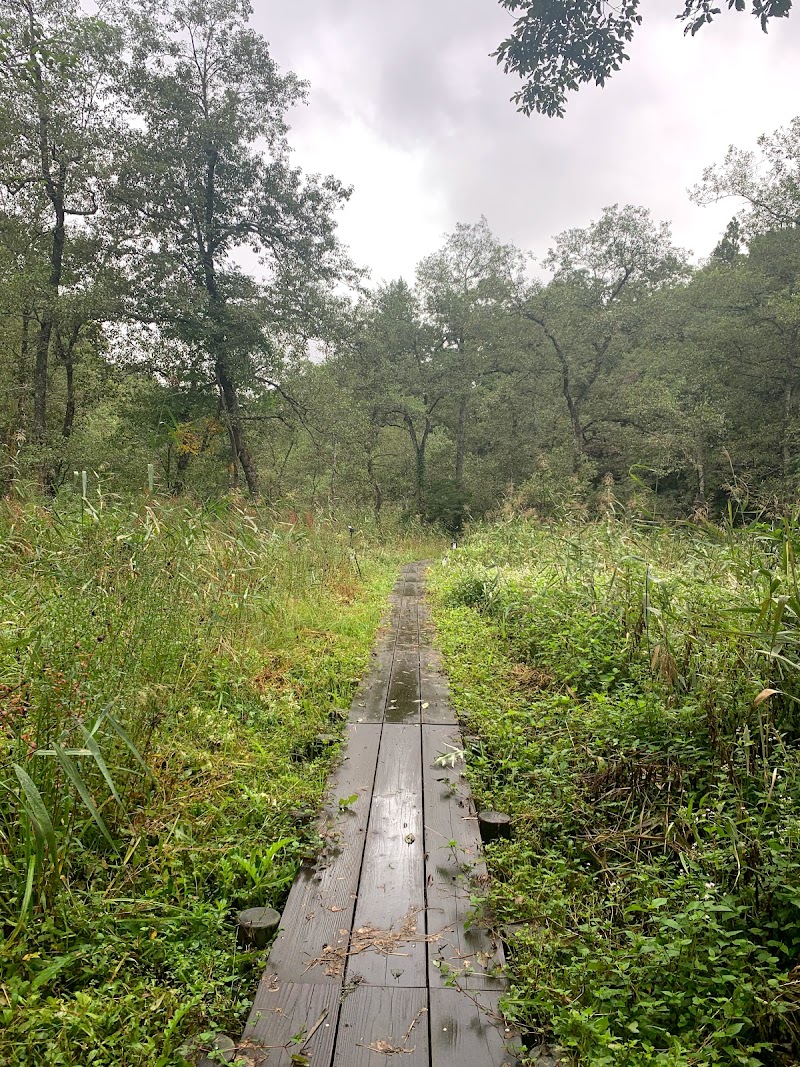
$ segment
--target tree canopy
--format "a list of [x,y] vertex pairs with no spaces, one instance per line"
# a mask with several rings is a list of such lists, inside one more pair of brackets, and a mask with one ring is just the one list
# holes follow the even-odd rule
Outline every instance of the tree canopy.
[[[512,97],[519,110],[528,115],[537,112],[553,117],[564,116],[568,92],[576,90],[583,84],[593,82],[601,87],[629,59],[627,49],[644,17],[641,0],[623,0],[618,5],[602,0],[500,0],[500,5],[515,16],[512,34],[501,43],[495,54],[507,73],[519,75],[524,84]],[[685,22],[685,32],[694,35],[723,11],[714,0],[686,0],[675,16]],[[766,33],[770,21],[790,15],[793,0],[749,0],[751,11]],[[742,12],[748,8],[748,0],[724,0],[727,9]]]
[[672,515],[792,499],[800,474],[800,194],[800,120],[761,138],[754,149],[735,148],[701,176],[693,195],[698,204],[730,198],[733,218],[704,265],[691,265],[664,223],[636,204],[615,205],[556,236],[541,262],[494,234],[486,218],[460,223],[420,260],[415,275],[369,288],[336,237],[336,215],[350,192],[333,177],[304,175],[292,162],[288,109],[305,98],[305,84],[277,66],[241,0],[126,0],[92,16],[49,0],[14,0],[2,10],[0,126],[0,478],[4,492],[64,493],[76,468],[120,494],[149,481],[172,493],[211,497],[234,491],[286,508],[372,508],[377,518],[391,509],[457,530],[471,517],[510,507],[546,512],[571,500],[588,509],[613,496],[632,510]]

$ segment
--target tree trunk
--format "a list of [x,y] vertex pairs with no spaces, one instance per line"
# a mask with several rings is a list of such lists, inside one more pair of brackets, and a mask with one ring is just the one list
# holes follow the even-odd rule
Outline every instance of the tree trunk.
[[705,509],[707,505],[706,496],[706,471],[704,457],[699,451],[695,454],[694,461],[694,465],[697,478],[697,494],[694,503],[695,509],[700,510]]
[[511,487],[515,486],[517,482],[517,459],[519,452],[519,447],[518,443],[519,435],[519,419],[517,413],[513,411],[511,421],[511,435],[510,433],[511,446],[508,465]]
[[49,349],[53,323],[53,313],[51,309],[45,309],[40,326],[37,339],[34,378],[34,395],[33,434],[34,442],[38,445],[44,444],[47,430],[46,415]]
[[456,447],[455,481],[460,490],[464,488],[464,468],[466,449],[466,432],[469,397],[466,393],[460,398],[458,416]]
[[30,386],[28,361],[29,357],[31,311],[26,305],[22,312],[19,364],[18,365],[18,388],[17,417],[18,431],[24,431],[27,415],[27,403]]
[[244,472],[250,496],[257,496],[259,488],[258,471],[245,442],[239,407],[237,388],[220,349],[226,340],[224,326],[224,304],[219,295],[216,273],[214,232],[216,228],[216,170],[219,160],[218,150],[210,144],[206,149],[206,169],[204,197],[205,234],[198,239],[198,249],[202,259],[204,282],[210,305],[210,317],[216,328],[215,373],[225,411],[233,455],[232,489],[238,488],[239,464]]
[[567,406],[571,424],[575,449],[577,455],[582,455],[585,450],[585,438],[579,410],[575,401],[571,394],[568,374],[565,371],[562,376],[562,390]]
[[74,352],[80,336],[81,323],[74,323],[65,344],[59,325],[55,329],[55,340],[58,356],[65,369],[66,379],[66,396],[65,411],[62,426],[62,437],[67,439],[72,435],[76,408],[74,380]]
[[175,495],[181,495],[185,489],[186,473],[188,469],[192,456],[191,452],[185,451],[179,454],[177,459],[175,479],[172,485],[172,490]]
[[[53,210],[54,222],[50,237],[50,271],[36,344],[34,381],[33,439],[38,446],[45,444],[47,428],[47,405],[49,352],[61,282],[66,234],[66,194],[67,166],[62,160],[55,169],[56,145],[50,141],[51,117],[47,103],[42,71],[38,57],[32,49],[31,53],[30,72],[36,89],[38,120],[38,150],[41,180]],[[31,44],[37,35],[33,5],[27,7]],[[47,472],[42,468],[42,482],[47,482]]]
[[415,461],[416,493],[416,502],[417,514],[420,518],[424,515],[425,507],[425,488],[426,466],[425,444],[424,440],[416,450]]
[[371,451],[367,452],[367,470],[374,493],[374,503],[373,507],[376,523],[376,525],[380,525],[380,521],[381,511],[384,499],[382,490],[376,476],[374,466],[374,458]]
[[337,443],[334,441],[329,477],[328,502],[328,510],[332,512],[335,506],[336,490],[336,485],[338,473],[338,454]]
[[73,431],[75,411],[74,370],[71,347],[65,353],[66,389],[66,400],[64,417],[62,429],[62,435],[65,439],[70,437]]
[[791,432],[792,420],[793,394],[793,382],[787,381],[785,386],[784,395],[784,426],[782,446],[782,456],[784,477],[789,478],[792,472]]
[[222,395],[234,454],[234,462],[240,463],[244,473],[250,495],[257,496],[259,488],[258,471],[244,440],[236,388],[221,357],[216,359],[215,366],[216,377]]
[[415,492],[417,516],[421,518],[424,514],[425,505],[426,457],[426,450],[427,442],[432,426],[429,415],[425,416],[425,425],[422,435],[418,436],[412,417],[404,412],[403,417],[415,455]]
[[24,439],[27,416],[27,404],[30,386],[28,361],[29,351],[31,311],[25,306],[21,316],[21,327],[16,386],[17,390],[16,416],[11,415],[5,444],[9,462],[5,465],[5,473],[0,484],[0,491],[4,494],[10,490],[14,482],[18,453]]
[[[226,340],[224,326],[224,304],[219,295],[216,274],[214,231],[216,227],[216,169],[219,159],[218,150],[210,144],[206,150],[205,211],[205,235],[199,242],[198,250],[201,254],[205,287],[210,303],[211,318],[217,328],[216,346],[224,345]],[[232,376],[219,347],[214,355],[216,377],[226,413],[234,460],[233,481],[232,488],[238,488],[238,463],[243,469],[250,496],[258,496],[259,480],[257,468],[246,445],[240,413],[237,389]]]
[[50,271],[47,295],[40,322],[36,345],[34,384],[33,435],[36,445],[43,445],[46,438],[49,353],[63,268],[63,258],[66,238],[65,215],[63,200],[63,195],[59,195],[53,203],[56,219],[52,234],[52,240],[50,256]]
[[[579,406],[573,392],[568,359],[557,338],[547,326],[546,322],[538,316],[529,313],[525,316],[540,326],[551,344],[556,355],[560,368],[562,388],[562,394],[566,403],[571,424],[576,454],[576,459],[585,452],[585,436],[580,415]],[[601,353],[598,353],[593,381],[595,380],[602,364]],[[607,343],[603,349],[603,355],[607,347]],[[584,398],[586,394],[584,389]]]

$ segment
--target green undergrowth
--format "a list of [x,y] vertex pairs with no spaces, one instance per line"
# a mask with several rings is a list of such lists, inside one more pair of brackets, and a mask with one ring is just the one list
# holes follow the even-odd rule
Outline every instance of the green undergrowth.
[[467,733],[467,771],[479,805],[512,815],[513,839],[490,846],[491,889],[483,904],[509,940],[511,986],[506,1009],[532,1036],[556,1041],[574,1063],[594,1065],[796,1065],[800,1056],[800,607],[795,567],[800,531],[795,524],[746,530],[637,528],[615,523],[569,529],[518,521],[477,531],[433,573],[436,621],[457,708]]
[[365,666],[388,594],[402,562],[435,552],[435,545],[393,530],[391,539],[355,534],[331,521],[283,522],[231,502],[204,507],[155,501],[90,507],[67,501],[48,509],[0,503],[0,922],[0,1060],[8,1065],[166,1067],[192,1062],[212,1031],[238,1032],[264,962],[264,953],[236,951],[233,913],[244,906],[281,905],[301,859],[318,847],[312,826],[350,700]]

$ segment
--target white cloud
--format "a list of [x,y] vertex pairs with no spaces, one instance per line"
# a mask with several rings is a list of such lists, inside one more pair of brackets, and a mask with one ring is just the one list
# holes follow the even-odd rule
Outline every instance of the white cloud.
[[573,98],[564,121],[519,117],[508,100],[516,85],[487,56],[508,30],[510,19],[493,0],[407,0],[395,5],[367,0],[312,0],[302,5],[280,0],[261,0],[253,21],[271,42],[276,60],[311,81],[310,106],[294,115],[296,159],[306,170],[332,172],[356,189],[342,216],[341,232],[357,260],[371,267],[376,279],[411,273],[415,262],[434,249],[458,221],[473,221],[484,213],[499,236],[542,254],[555,232],[585,224],[611,202],[640,203],[673,222],[677,241],[700,255],[708,254],[734,210],[730,204],[700,210],[690,203],[685,190],[699,179],[703,167],[720,159],[730,143],[752,145],[759,134],[786,123],[799,111],[800,12],[763,35],[752,17],[727,13],[693,39],[686,39],[667,7],[680,8],[679,0],[651,0],[629,64],[602,90],[587,87]]

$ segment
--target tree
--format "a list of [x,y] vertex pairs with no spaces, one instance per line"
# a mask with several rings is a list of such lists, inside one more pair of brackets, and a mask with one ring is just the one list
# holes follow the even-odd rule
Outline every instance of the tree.
[[[31,343],[34,350],[33,389],[33,438],[37,445],[44,446],[47,435],[47,406],[51,349],[73,231],[81,229],[70,225],[96,215],[100,209],[106,186],[116,118],[113,67],[119,44],[115,30],[101,19],[81,14],[78,4],[49,0],[10,0],[0,17],[0,84],[0,185],[11,199],[8,209],[38,232],[38,243],[47,268],[37,287],[35,307],[26,304],[25,344]],[[29,341],[27,331],[32,326],[36,336]]]
[[711,259],[718,263],[734,264],[742,252],[744,244],[741,225],[738,218],[734,217],[728,224],[722,237],[712,252]]
[[399,280],[382,287],[366,302],[359,327],[349,344],[341,346],[336,358],[339,370],[357,404],[363,409],[370,431],[366,451],[371,480],[376,486],[375,457],[381,431],[390,428],[401,431],[405,437],[412,454],[412,483],[416,514],[425,515],[428,474],[428,448],[432,434],[439,424],[447,390],[441,362],[442,339],[424,318],[417,295],[405,281]]
[[33,398],[31,371],[31,350],[43,260],[37,229],[26,224],[11,205],[11,210],[0,211],[0,383],[0,424],[6,451],[6,469],[0,480],[0,485],[9,486],[18,471],[20,451],[30,436],[31,402]]
[[[576,459],[588,451],[586,406],[618,362],[646,305],[645,296],[675,282],[687,274],[685,253],[673,246],[668,224],[654,225],[646,208],[614,206],[606,209],[601,218],[587,228],[568,230],[558,237],[544,264],[555,272],[548,285],[537,282],[523,287],[517,298],[517,313],[537,328],[548,347],[557,369],[561,394],[569,416]],[[612,402],[601,415],[604,422],[614,422],[624,418]]]
[[455,463],[454,482],[457,491],[463,493],[468,421],[471,405],[489,377],[509,371],[513,362],[506,348],[513,287],[520,284],[524,275],[525,259],[515,247],[500,244],[483,217],[476,225],[458,225],[440,251],[422,260],[417,269],[417,285],[423,309],[440,342],[440,358],[449,400],[454,408]]
[[740,254],[733,264],[719,265],[713,262],[697,275],[681,297],[683,333],[695,342],[715,396],[723,398],[730,427],[729,449],[762,482],[782,480],[787,487],[793,485],[798,465],[798,399],[800,376],[800,228],[773,231],[753,238],[747,254]]
[[[229,433],[234,466],[241,465],[251,495],[259,491],[258,463],[247,441],[246,422],[260,419],[255,400],[273,387],[287,339],[317,335],[327,294],[350,270],[335,238],[334,210],[350,195],[334,178],[306,178],[290,164],[286,110],[304,98],[305,87],[292,74],[282,75],[270,55],[266,41],[246,26],[251,10],[248,0],[178,0],[165,4],[145,0],[136,8],[123,7],[130,56],[124,90],[131,121],[127,162],[122,166],[114,198],[138,231],[138,250],[129,263],[139,282],[136,315],[148,317],[168,335],[181,341],[190,360],[215,384]],[[246,251],[258,257],[260,279],[246,274],[233,257]]]
[[692,191],[692,199],[701,206],[729,198],[744,201],[738,220],[737,237],[747,237],[777,229],[800,226],[800,117],[796,117],[786,129],[779,129],[772,135],[762,135],[757,142],[759,151],[746,150],[731,146],[721,164],[706,168],[701,181]]
[[416,296],[404,281],[397,281],[379,292],[369,337],[368,359],[376,359],[376,369],[383,372],[378,380],[380,392],[377,397],[373,394],[372,424],[403,429],[413,452],[413,475],[415,506],[417,516],[425,516],[428,469],[427,450],[431,434],[435,428],[446,390],[438,357],[441,351],[441,340],[424,324]]
[[[509,38],[502,42],[495,54],[507,73],[518,74],[525,84],[512,98],[520,111],[528,115],[537,112],[553,117],[564,117],[567,93],[590,81],[602,86],[629,58],[626,50],[642,20],[642,0],[623,0],[618,4],[602,0],[500,0],[500,6],[515,15],[514,30]],[[685,32],[694,35],[721,12],[716,0],[683,0],[684,6],[675,16],[686,22]],[[789,16],[793,0],[750,0],[752,14],[758,18],[765,33],[771,20]],[[748,0],[725,0],[729,10],[745,11]]]

